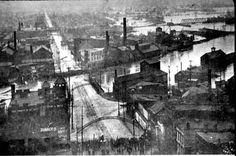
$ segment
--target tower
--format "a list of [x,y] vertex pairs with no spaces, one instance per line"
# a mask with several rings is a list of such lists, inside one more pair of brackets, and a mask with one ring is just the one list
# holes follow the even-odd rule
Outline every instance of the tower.
[[65,79],[61,76],[57,78],[57,79],[54,83],[54,88],[53,86],[55,96],[61,98],[66,98],[67,92],[67,83]]

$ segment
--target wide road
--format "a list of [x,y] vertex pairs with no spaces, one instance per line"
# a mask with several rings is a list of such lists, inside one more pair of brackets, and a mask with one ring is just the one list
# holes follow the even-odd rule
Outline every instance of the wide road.
[[[73,123],[74,127],[81,127],[82,123],[82,106],[83,108],[83,125],[99,117],[106,116],[117,116],[118,112],[118,103],[113,101],[106,100],[98,94],[96,92],[93,88],[88,81],[88,75],[82,75],[78,76],[70,77],[70,88],[74,88],[73,92],[74,98],[73,117],[74,121]],[[129,129],[125,126],[123,122],[119,120],[103,120],[89,127],[84,130],[84,140],[92,139],[100,137],[102,134],[106,138],[128,137],[132,137],[132,134]],[[50,35],[52,35],[54,47],[56,47],[53,52],[56,60],[57,57],[61,61],[55,60],[56,63],[60,62],[59,65],[62,71],[67,71],[68,66],[71,70],[76,69],[79,69],[75,62],[71,53],[67,47],[62,47],[61,42],[62,38],[60,34],[55,32]],[[47,22],[49,28],[53,28],[50,18],[45,11],[45,18]],[[71,140],[74,141],[76,140],[76,133],[75,128],[71,132]],[[79,134],[78,139],[82,136]],[[141,134],[140,132],[136,134]]]

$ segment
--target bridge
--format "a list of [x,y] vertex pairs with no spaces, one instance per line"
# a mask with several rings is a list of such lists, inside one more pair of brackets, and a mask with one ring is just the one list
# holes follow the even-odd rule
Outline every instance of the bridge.
[[[125,122],[127,122],[133,124],[133,120],[123,117],[119,116],[102,116],[104,117],[100,117],[91,121],[80,127],[77,127],[77,133],[81,132],[81,131],[95,123],[99,122],[103,120],[109,120],[113,119],[118,120]],[[144,128],[136,122],[134,122],[136,126],[144,130]]]
[[75,76],[86,74],[90,73],[89,72],[88,70],[71,70],[66,72],[62,72],[56,73],[57,72],[51,73],[43,73],[39,75],[42,77],[51,77],[55,78],[60,76],[64,77]]

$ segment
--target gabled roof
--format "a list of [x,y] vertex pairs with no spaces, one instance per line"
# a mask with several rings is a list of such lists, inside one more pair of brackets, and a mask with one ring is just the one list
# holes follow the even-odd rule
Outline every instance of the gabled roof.
[[1,50],[4,52],[6,52],[6,54],[11,55],[13,55],[15,51],[16,50],[12,47],[10,46],[6,46]]
[[66,80],[62,77],[60,77],[62,76],[58,77],[56,81],[55,80],[54,84],[66,84]]
[[154,64],[160,62],[160,59],[158,58],[153,58],[149,59],[146,59],[140,62],[142,63],[143,62],[147,62],[149,64]]
[[50,83],[48,81],[44,81],[42,85],[42,88],[50,88]]
[[36,48],[33,52],[34,53],[42,49],[43,49],[51,53],[51,50],[45,46],[44,45],[40,45],[40,46]]

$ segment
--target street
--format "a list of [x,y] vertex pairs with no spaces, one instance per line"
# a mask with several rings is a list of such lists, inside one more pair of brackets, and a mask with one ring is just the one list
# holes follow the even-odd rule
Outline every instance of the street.
[[[82,127],[82,115],[83,117],[83,125],[100,117],[107,116],[118,116],[118,102],[114,101],[110,101],[105,99],[98,94],[96,92],[87,80],[89,79],[88,75],[81,75],[79,76],[75,76],[70,78],[70,88],[74,87],[73,94],[74,99],[73,116],[73,123],[74,127],[71,130],[71,141],[76,141],[76,127]],[[83,132],[83,136],[84,140],[94,139],[104,135],[105,138],[113,138],[115,139],[121,137],[129,138],[134,137],[132,133],[122,121],[114,119],[110,119],[108,120],[103,120],[93,124],[89,127],[85,128]],[[51,34],[53,39],[53,44],[52,42],[54,48],[52,48],[54,56],[55,61],[57,65],[55,66],[60,66],[56,70],[56,72],[61,71],[63,72],[68,71],[69,66],[70,70],[79,69],[78,65],[77,65],[73,58],[73,56],[67,47],[62,47],[61,44],[62,38],[58,33],[54,32]],[[51,21],[46,12],[45,13],[45,17],[49,28],[53,28]],[[141,135],[142,131],[137,128],[135,128],[137,135]],[[81,140],[81,135],[78,133],[78,139]],[[121,115],[123,114],[123,109],[120,109]],[[129,122],[127,125],[132,126]],[[83,108],[83,115],[82,112],[82,106]]]

